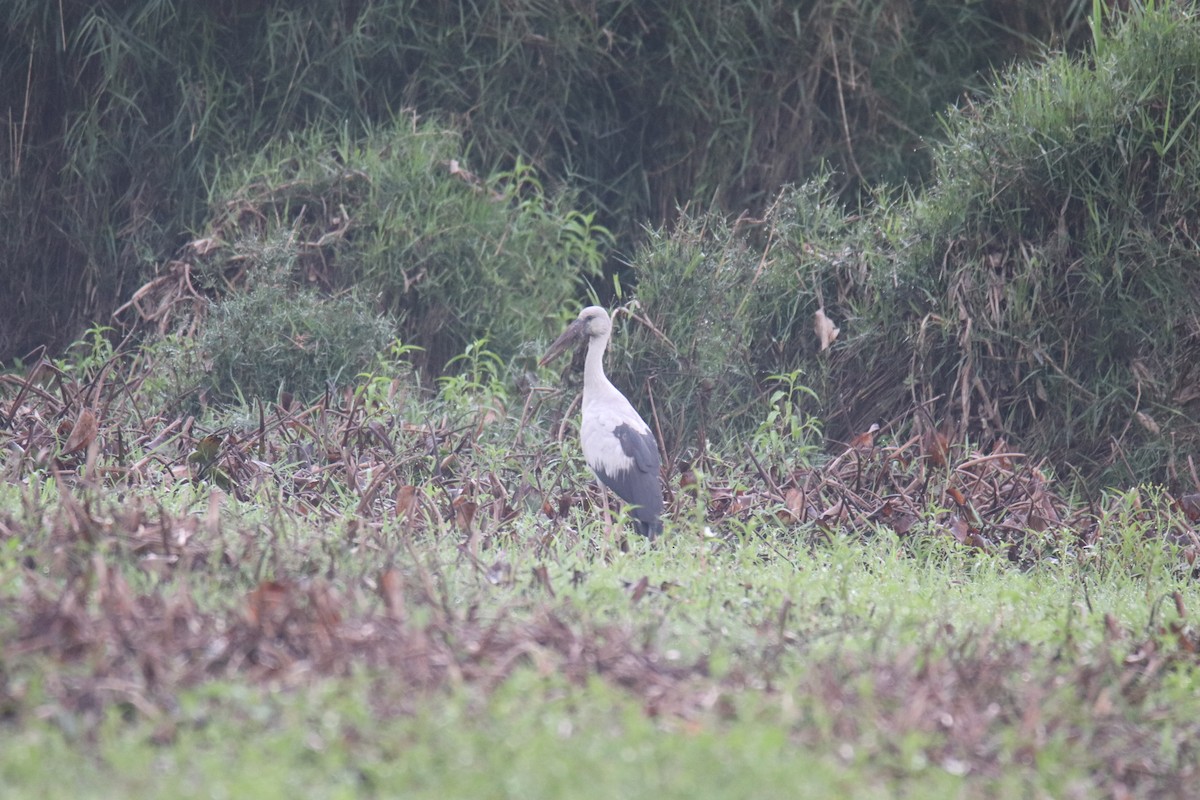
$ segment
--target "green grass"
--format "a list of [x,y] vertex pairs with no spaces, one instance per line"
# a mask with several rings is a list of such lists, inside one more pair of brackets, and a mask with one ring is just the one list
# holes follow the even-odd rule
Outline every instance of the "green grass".
[[[1195,658],[1165,670],[1138,701],[1121,695],[1122,661],[1160,626],[1180,621],[1167,595],[1179,591],[1185,609],[1200,608],[1196,585],[1161,567],[1145,574],[1131,568],[1086,586],[1084,569],[1069,561],[1021,571],[1000,558],[977,556],[937,541],[915,555],[888,535],[871,541],[734,547],[699,537],[684,523],[656,547],[637,540],[626,554],[600,540],[538,554],[518,545],[488,556],[506,559],[516,580],[496,586],[460,557],[451,539],[419,542],[419,559],[435,569],[450,609],[527,622],[550,607],[576,628],[615,624],[646,644],[667,665],[709,664],[663,696],[624,687],[597,674],[571,681],[534,649],[494,690],[455,679],[433,692],[420,691],[387,670],[360,664],[345,676],[262,683],[222,679],[184,690],[164,713],[147,716],[117,702],[92,724],[42,698],[23,658],[6,657],[9,689],[27,690],[16,718],[4,723],[0,775],[10,796],[289,796],[541,797],[918,796],[926,797],[1087,796],[1110,783],[1105,753],[1134,740],[1180,770],[1200,707]],[[349,552],[340,558],[344,582],[372,559]],[[554,599],[526,579],[538,565],[546,566]],[[305,526],[286,539],[294,544],[328,535],[316,526]],[[212,579],[197,574],[157,585],[162,592]],[[1117,723],[1093,710],[1106,687]],[[644,576],[654,588],[635,601],[629,588]],[[241,604],[239,592],[207,600],[215,607]],[[1111,616],[1127,638],[1113,638],[1104,617]],[[961,753],[958,734],[976,744],[973,753]],[[370,607],[374,601],[362,592],[351,606]]]
[[[784,402],[765,409],[748,464],[743,444],[712,442],[697,488],[669,480],[674,500],[665,536],[655,544],[604,525],[569,423],[557,434],[573,396],[536,389],[522,403],[501,363],[472,347],[460,379],[444,381],[435,397],[413,392],[407,366],[394,364],[313,406],[210,408],[198,419],[172,418],[142,371],[153,372],[153,353],[116,354],[98,345],[75,352],[42,381],[0,380],[0,407],[20,412],[0,445],[0,775],[7,796],[513,796],[753,796],[1090,797],[1126,788],[1135,796],[1178,795],[1194,776],[1190,743],[1200,732],[1199,590],[1185,558],[1188,525],[1165,492],[1143,487],[1079,508],[1031,470],[992,459],[981,474],[963,445],[943,469],[885,434],[859,460],[821,456],[799,409]],[[781,514],[784,489],[817,481],[808,523]],[[958,543],[952,524],[971,515],[945,494],[957,485],[979,522],[977,547]],[[1040,534],[1010,530],[1033,501],[1063,521]],[[918,524],[870,523],[888,502],[910,510]],[[73,434],[85,395],[98,420],[92,438]],[[837,505],[848,513],[823,533],[820,522]]]
[[[919,384],[970,342],[956,324],[983,336],[975,377],[1022,361],[1044,374],[1050,346],[1004,351],[1012,320],[982,314],[1000,280],[1009,313],[1041,327],[1034,284],[1002,280],[1056,265],[1077,293],[1076,266],[1108,268],[1110,251],[1136,266],[1160,216],[1178,234],[1141,299],[1177,301],[1163,366],[1187,364],[1186,294],[1161,288],[1194,258],[1179,216],[1189,203],[1197,30],[1191,13],[1170,11],[1096,32],[1096,57],[1015,71],[992,100],[951,114],[930,191],[846,216],[828,179],[782,194],[761,225],[697,214],[638,254],[639,301],[623,306],[609,364],[618,383],[644,376],[632,395],[662,438],[670,504],[665,537],[652,544],[604,521],[578,446],[573,392],[553,389],[566,378],[534,367],[533,347],[582,275],[596,276],[614,239],[525,163],[486,179],[450,169],[461,149],[440,127],[369,125],[369,104],[336,131],[307,114],[333,102],[300,75],[255,103],[244,154],[207,181],[217,235],[193,244],[140,295],[146,322],[182,335],[132,346],[97,326],[63,356],[0,375],[0,778],[6,797],[1008,797],[1183,796],[1195,783],[1200,711],[1196,518],[1189,518],[1183,446],[1171,456],[1170,483],[1069,497],[1045,462],[934,425],[987,399],[983,383],[964,393]],[[709,185],[708,165],[756,136],[710,137],[683,117],[676,171],[635,192]],[[118,87],[127,48],[174,21],[170,2],[156,16],[94,17],[104,86]],[[815,404],[837,402],[844,422],[887,398],[926,414],[910,427],[889,411],[880,430],[844,449],[824,443]],[[406,338],[378,357],[386,330],[371,322],[366,302],[388,308],[431,338]],[[305,21],[284,15],[264,31],[283,49],[272,76],[288,75]],[[821,65],[892,17],[892,6],[833,37]],[[538,11],[516,35],[515,57],[568,55],[523,39],[562,11]],[[845,332],[830,352],[812,342],[812,312],[823,303]],[[204,316],[201,294],[259,281],[260,291]],[[758,197],[756,166],[732,169],[737,196]],[[855,373],[852,392],[815,392],[837,368]],[[209,370],[230,380],[199,404],[192,389]],[[648,33],[612,29],[604,57]],[[712,122],[742,101],[708,77],[720,96]],[[660,32],[681,46],[706,47],[683,26]],[[453,333],[434,343],[447,307],[461,309]],[[83,120],[71,134],[82,145],[104,132]],[[485,50],[500,40],[491,28],[468,28]],[[195,170],[225,150],[196,145]],[[717,30],[751,33],[768,15]],[[777,363],[789,346],[818,360]],[[362,85],[350,47],[342,76]],[[1006,240],[1012,260],[980,258]],[[426,381],[413,366],[421,357],[437,363]],[[480,89],[506,78],[477,71]]]
[[[270,714],[273,723],[220,723],[180,735],[177,748],[166,752],[144,742],[150,731],[122,732],[105,741],[92,758],[80,764],[57,732],[28,736],[11,751],[4,777],[13,797],[37,796],[37,785],[86,797],[156,796],[165,797],[257,796],[267,798],[292,796],[531,797],[628,796],[790,796],[789,787],[806,786],[812,791],[841,793],[865,788],[832,757],[795,751],[778,725],[740,724],[730,729],[664,730],[617,691],[599,685],[584,688],[550,687],[541,679],[524,676],[480,708],[455,697],[436,708],[365,730],[360,720],[367,701],[361,687],[336,695],[260,699],[251,713]],[[45,756],[56,753],[69,766],[54,770]],[[20,777],[23,770],[34,778],[25,794]]]

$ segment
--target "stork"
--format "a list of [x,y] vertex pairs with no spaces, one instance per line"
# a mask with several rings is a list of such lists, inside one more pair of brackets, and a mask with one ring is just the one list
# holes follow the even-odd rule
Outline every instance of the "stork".
[[573,345],[587,341],[582,403],[581,444],[585,460],[600,482],[633,508],[631,514],[637,532],[652,539],[662,532],[661,516],[663,504],[659,454],[656,441],[649,427],[626,398],[605,376],[602,360],[611,335],[611,319],[602,307],[590,306],[582,310],[575,321],[553,342],[539,363],[544,366]]

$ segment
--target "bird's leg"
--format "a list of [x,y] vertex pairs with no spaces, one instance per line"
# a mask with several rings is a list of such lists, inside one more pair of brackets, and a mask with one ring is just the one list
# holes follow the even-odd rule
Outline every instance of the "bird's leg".
[[614,530],[609,508],[609,490],[601,481],[597,481],[600,490],[603,525],[602,544],[598,542],[598,549],[606,560],[611,559],[611,549],[614,542]]
[[622,552],[628,552],[628,541],[625,535],[625,530],[619,519],[615,521],[610,513],[609,505],[611,493],[607,486],[601,483],[601,488],[605,536],[606,543],[610,548],[614,547]]
[[600,486],[602,498],[602,508],[604,523],[605,536],[607,541],[611,543],[613,536],[613,529],[609,506],[609,489],[601,483]]

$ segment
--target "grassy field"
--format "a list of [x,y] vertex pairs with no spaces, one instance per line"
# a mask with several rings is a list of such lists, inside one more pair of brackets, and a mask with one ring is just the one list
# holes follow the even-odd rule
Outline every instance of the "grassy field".
[[942,457],[886,431],[841,453],[816,453],[795,407],[769,416],[745,450],[714,448],[671,476],[671,522],[654,544],[605,522],[577,451],[570,393],[537,388],[523,397],[502,381],[445,381],[435,397],[415,393],[401,366],[311,406],[258,405],[196,418],[164,412],[143,354],[53,364],[3,379],[0,404],[13,423],[4,434],[0,505],[0,779],[7,797],[247,796],[1008,797],[1182,796],[1194,780],[1200,709],[1190,506],[1149,488],[1083,502],[1057,496],[1053,479],[1018,454],[979,454],[964,443]]
[[[323,2],[313,14],[146,0],[123,7],[18,2],[10,19],[8,158],[0,180],[1,255],[0,363],[0,797],[666,797],[1161,798],[1195,794],[1200,733],[1200,468],[1200,336],[1195,219],[1200,210],[1200,25],[1191,4],[778,3],[593,3],[603,14],[538,1],[475,3],[455,21],[453,4]],[[651,543],[609,515],[580,455],[575,378],[536,365],[547,336],[582,296],[615,306],[610,373],[648,419],[662,449],[667,495],[666,535]],[[1041,35],[1067,51],[1013,67],[976,98],[993,69],[1035,51]],[[56,341],[98,321],[61,353]]]

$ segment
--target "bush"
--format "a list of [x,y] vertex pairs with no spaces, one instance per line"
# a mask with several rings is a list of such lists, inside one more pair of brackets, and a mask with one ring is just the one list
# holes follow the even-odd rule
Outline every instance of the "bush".
[[485,173],[532,163],[549,186],[572,185],[631,252],[644,224],[670,223],[680,205],[714,203],[734,212],[766,205],[782,181],[802,179],[824,161],[840,167],[848,192],[877,179],[916,179],[930,164],[925,139],[939,136],[933,114],[963,91],[983,84],[990,69],[1053,37],[1077,43],[1085,0],[979,2],[715,0],[676,2],[500,0],[454,3],[406,0],[237,3],[187,0],[133,0],[117,3],[8,1],[0,17],[0,111],[0,226],[0,359],[70,340],[91,321],[104,319],[154,266],[167,260],[204,221],[208,187],[226,164],[271,142],[315,126],[345,124],[355,134],[387,123],[401,107],[446,120],[465,133],[472,160]]
[[249,290],[215,304],[199,328],[196,345],[204,370],[197,383],[216,392],[210,399],[261,398],[275,399],[285,391],[307,400],[333,386],[346,384],[368,369],[395,334],[391,325],[352,295],[327,298],[309,288],[288,285],[280,275],[256,282]]
[[914,207],[908,234],[916,244],[900,261],[913,310],[938,317],[941,355],[931,361],[926,394],[946,394],[946,410],[991,435],[1012,432],[1083,473],[1125,480],[1167,473],[1181,447],[1185,453],[1200,444],[1200,318],[1200,255],[1193,224],[1200,211],[1200,22],[1194,12],[1168,10],[1138,14],[1099,38],[1094,60],[1056,58],[1039,68],[1018,68],[987,104],[949,116],[950,142],[937,154],[935,187]]
[[404,344],[422,348],[419,362],[434,374],[473,341],[489,337],[491,349],[507,361],[529,343],[546,337],[562,309],[579,290],[580,278],[597,275],[610,237],[589,216],[572,208],[570,195],[547,195],[527,166],[483,180],[466,171],[456,136],[442,128],[405,119],[360,138],[315,129],[270,146],[242,164],[229,168],[215,188],[210,238],[231,243],[199,267],[212,286],[235,285],[264,266],[245,259],[238,242],[275,241],[288,249],[291,278],[333,293],[352,287],[378,311],[396,318]]
[[[650,376],[660,425],[671,447],[707,432],[737,435],[754,428],[766,413],[763,389],[775,375],[789,375],[789,382],[820,386],[828,359],[819,356],[812,321],[823,297],[840,304],[877,297],[862,287],[864,250],[855,246],[870,226],[844,213],[828,176],[782,193],[763,220],[752,225],[731,224],[717,213],[686,217],[673,232],[653,231],[635,260],[638,282],[637,306],[648,325],[630,324],[619,331],[618,352],[626,352],[636,374]],[[649,402],[645,385],[630,388]],[[809,400],[807,411],[814,412],[818,407]]]
[[[871,205],[849,215],[839,207],[827,185],[816,182],[781,194],[761,223],[735,237],[708,217],[691,223],[638,256],[644,313],[666,336],[635,326],[629,344],[640,370],[664,372],[669,359],[699,351],[730,362],[724,371],[689,357],[676,359],[688,376],[675,389],[658,388],[656,401],[685,426],[697,408],[724,409],[712,417],[732,433],[751,430],[761,417],[764,378],[798,370],[803,383],[817,392],[829,435],[844,440],[875,422],[895,422],[912,414],[915,405],[983,442],[1008,438],[1086,478],[1105,483],[1183,478],[1184,457],[1200,445],[1200,254],[1192,223],[1200,214],[1200,63],[1200,23],[1194,13],[1170,10],[1137,13],[1099,38],[1094,60],[1053,57],[1042,66],[1018,68],[998,86],[993,99],[948,114],[948,143],[934,152],[934,181],[920,197],[879,193]],[[842,329],[831,351],[820,352],[811,319],[819,307]],[[695,396],[696,381],[712,389],[702,405]]]

